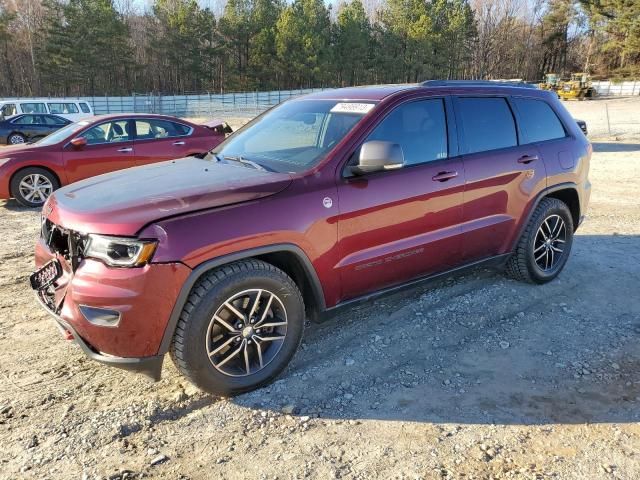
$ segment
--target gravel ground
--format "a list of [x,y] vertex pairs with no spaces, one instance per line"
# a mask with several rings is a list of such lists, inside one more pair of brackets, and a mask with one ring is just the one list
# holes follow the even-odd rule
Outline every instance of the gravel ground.
[[583,120],[587,122],[590,137],[608,136],[620,139],[637,137],[640,133],[640,97],[597,97],[593,100],[583,101],[568,101],[562,102],[575,118]]
[[578,232],[571,258],[558,280],[544,286],[532,286],[505,279],[498,271],[480,270],[410,290],[344,311],[326,323],[309,325],[301,349],[290,368],[271,386],[234,399],[219,399],[200,393],[180,377],[170,361],[166,361],[163,380],[153,384],[142,377],[98,365],[86,359],[77,347],[63,340],[49,317],[37,305],[26,283],[33,266],[33,245],[38,229],[38,212],[19,208],[14,202],[0,203],[0,446],[0,479],[251,478],[270,479],[309,478],[416,478],[640,479],[640,229],[640,141],[595,143],[591,174],[593,193],[587,220]]

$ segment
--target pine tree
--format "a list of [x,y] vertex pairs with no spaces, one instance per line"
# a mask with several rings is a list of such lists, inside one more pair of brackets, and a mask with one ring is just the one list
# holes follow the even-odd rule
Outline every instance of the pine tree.
[[54,1],[47,4],[47,22],[45,28],[45,45],[39,52],[39,65],[54,91],[66,94],[78,92],[85,92],[91,95],[106,92],[113,94],[124,91],[128,82],[128,73],[132,58],[127,28],[120,15],[115,9],[111,0],[70,0],[66,5]]
[[277,56],[282,74],[287,84],[293,87],[299,87],[322,86],[330,77],[329,71],[331,56],[329,49],[330,43],[330,26],[329,11],[322,0],[294,0],[293,4],[284,9],[276,25],[276,46]]
[[335,30],[335,45],[334,68],[337,74],[337,78],[340,85],[356,85],[367,78],[367,72],[369,52],[369,45],[371,38],[371,27],[361,0],[352,0],[349,4],[343,5],[338,12]]

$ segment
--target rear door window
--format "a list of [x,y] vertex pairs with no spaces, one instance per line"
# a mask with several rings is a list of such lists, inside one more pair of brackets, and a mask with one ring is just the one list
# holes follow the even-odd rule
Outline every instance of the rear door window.
[[48,125],[65,125],[68,123],[65,120],[59,117],[51,116],[44,116],[45,123]]
[[141,140],[154,139],[173,138],[187,135],[191,133],[191,128],[182,124],[165,120],[153,119],[146,119],[142,120],[136,120],[136,139]]
[[510,108],[505,98],[497,97],[459,97],[457,101],[459,114],[464,138],[465,150],[468,154],[517,146],[518,142],[514,118]]
[[540,142],[553,139],[564,138],[566,134],[564,127],[551,107],[543,100],[519,98],[513,98],[513,101],[519,114],[519,121],[525,138],[523,143],[529,143]]

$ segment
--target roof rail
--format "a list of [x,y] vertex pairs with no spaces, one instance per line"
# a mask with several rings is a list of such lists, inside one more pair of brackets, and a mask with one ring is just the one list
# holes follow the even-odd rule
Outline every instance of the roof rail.
[[421,85],[427,87],[443,87],[447,86],[451,87],[460,86],[497,86],[516,87],[537,89],[537,86],[523,81],[502,81],[480,80],[429,80],[421,82]]

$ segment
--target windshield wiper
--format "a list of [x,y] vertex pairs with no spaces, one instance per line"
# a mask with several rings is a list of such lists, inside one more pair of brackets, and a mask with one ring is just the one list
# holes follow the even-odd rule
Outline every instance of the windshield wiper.
[[[247,165],[251,166],[256,169],[259,170],[264,171],[268,171],[265,167],[253,161],[246,159],[241,156],[225,156],[221,157],[225,160],[228,160],[238,162]],[[220,159],[220,158],[217,154],[216,156],[215,154],[216,158]]]

